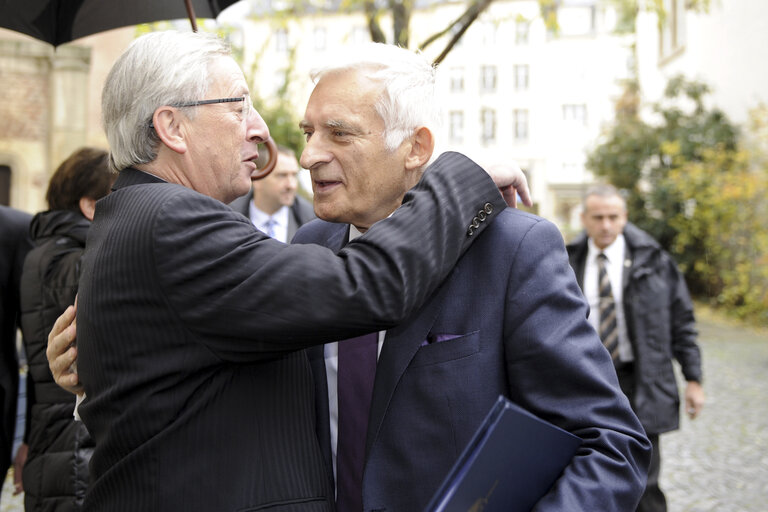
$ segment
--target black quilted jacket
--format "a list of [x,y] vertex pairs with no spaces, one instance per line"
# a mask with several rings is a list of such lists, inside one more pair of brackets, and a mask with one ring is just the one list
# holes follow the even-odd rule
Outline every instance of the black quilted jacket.
[[39,213],[33,219],[30,230],[36,247],[27,255],[21,281],[21,323],[29,366],[25,441],[29,446],[28,456],[23,472],[25,507],[28,512],[47,510],[66,511],[79,510],[88,484],[88,464],[93,449],[91,440],[84,425],[73,420],[74,396],[60,388],[54,383],[46,357],[47,336],[58,316],[74,301],[80,273],[80,263],[90,222],[78,213],[67,211],[48,211]]

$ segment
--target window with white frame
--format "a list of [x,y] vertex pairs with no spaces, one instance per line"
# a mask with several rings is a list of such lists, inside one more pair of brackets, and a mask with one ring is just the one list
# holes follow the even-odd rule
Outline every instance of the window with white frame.
[[487,93],[496,91],[497,71],[496,66],[486,65],[481,67],[481,82],[480,86],[481,91]]
[[494,142],[496,138],[496,111],[489,108],[483,108],[481,111],[481,139],[482,143],[486,144]]
[[686,0],[663,0],[663,5],[666,15],[663,23],[660,28],[660,43],[659,48],[660,54],[660,58],[668,57],[682,49],[684,47],[686,38],[686,26],[685,22],[686,14]]
[[285,28],[277,28],[274,34],[275,51],[279,53],[287,53],[289,48],[288,43],[288,30]]
[[587,112],[585,104],[566,104],[562,105],[563,119],[566,122],[582,125],[586,125],[587,121]]
[[514,65],[514,86],[515,90],[527,90],[529,82],[529,66],[525,64],[519,65]]
[[524,141],[528,140],[529,134],[529,117],[527,109],[514,109],[513,113],[514,137],[516,141]]
[[518,19],[515,23],[515,43],[519,45],[527,44],[529,39],[529,22],[524,19]]
[[451,141],[457,143],[463,142],[464,138],[464,111],[451,111],[449,114],[449,136]]

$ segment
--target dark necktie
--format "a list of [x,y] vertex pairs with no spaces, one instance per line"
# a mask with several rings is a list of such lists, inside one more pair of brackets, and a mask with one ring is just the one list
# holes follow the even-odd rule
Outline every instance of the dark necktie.
[[606,266],[607,258],[604,253],[600,253],[597,258],[598,268],[599,311],[599,335],[604,345],[611,355],[612,359],[616,362],[618,358],[618,331],[616,313],[616,306],[612,291],[611,284]]
[[366,335],[338,342],[338,366],[337,387],[338,409],[337,466],[337,512],[362,512],[362,477],[364,461],[366,436],[377,360],[378,344],[378,333],[371,333]]

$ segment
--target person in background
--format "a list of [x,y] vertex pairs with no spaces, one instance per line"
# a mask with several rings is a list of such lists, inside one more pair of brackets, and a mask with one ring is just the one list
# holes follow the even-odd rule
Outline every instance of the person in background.
[[[315,411],[311,375],[303,347],[394,325],[427,299],[475,239],[493,222],[508,196],[520,176],[514,173],[493,178],[463,155],[445,154],[435,161],[392,216],[338,254],[318,246],[288,246],[265,235],[226,204],[249,191],[259,145],[269,138],[269,130],[252,105],[246,80],[224,42],[210,33],[153,32],[136,39],[116,62],[106,79],[102,96],[102,114],[110,149],[110,163],[120,173],[110,194],[99,202],[89,233],[78,292],[76,327],[72,307],[57,319],[49,337],[48,360],[57,383],[73,389],[81,375],[86,397],[78,410],[95,442],[84,510],[166,511],[259,510],[318,512],[334,509],[314,426]],[[469,229],[479,209],[490,212],[476,228]],[[64,375],[77,355],[77,374]]]
[[17,414],[17,404],[19,373],[19,364],[16,343],[20,309],[20,281],[25,256],[32,246],[29,230],[32,215],[6,206],[0,205],[0,380],[0,473],[4,479],[11,460]]
[[637,512],[661,512],[667,510],[665,497],[659,486],[661,457],[659,435],[679,428],[680,401],[673,366],[673,357],[680,364],[686,381],[685,410],[691,418],[697,418],[706,398],[701,385],[702,379],[701,351],[698,345],[693,306],[684,280],[673,259],[651,236],[628,221],[626,203],[615,187],[602,184],[586,191],[581,218],[585,232],[567,246],[571,263],[581,287],[590,305],[590,320],[612,356],[622,390],[627,395],[653,446],[653,455],[646,489],[637,508]]
[[116,175],[109,170],[107,151],[86,147],[76,151],[62,163],[51,177],[46,195],[48,210],[34,216],[30,231],[36,247],[27,254],[21,281],[21,323],[29,369],[27,380],[27,416],[24,449],[28,448],[22,479],[26,511],[80,511],[88,484],[88,463],[93,449],[90,437],[82,422],[72,422],[75,397],[56,385],[49,369],[46,355],[47,337],[56,319],[75,299],[88,229],[93,219],[96,201],[107,195]]
[[[561,234],[550,221],[509,207],[477,239],[429,301],[397,327],[355,339],[307,349],[315,381],[319,439],[330,475],[335,476],[338,512],[423,510],[500,394],[582,439],[581,448],[550,491],[539,501],[535,511],[624,511],[634,508],[644,487],[651,446],[618,385],[609,357],[586,318],[587,307],[569,265]],[[408,190],[418,182],[432,156],[438,112],[434,96],[434,69],[423,56],[391,45],[371,44],[341,54],[311,75],[316,82],[301,125],[308,140],[300,161],[311,173],[317,219],[300,228],[292,243],[317,243],[340,252],[351,239],[374,228],[395,210]],[[487,212],[476,213],[474,225],[479,225]]]
[[235,200],[230,205],[234,210],[250,218],[255,227],[272,237],[282,242],[290,242],[299,227],[315,217],[311,204],[297,194],[298,182],[299,164],[292,150],[284,146],[278,145],[278,155],[274,170],[264,178],[252,181],[252,189],[250,193]]

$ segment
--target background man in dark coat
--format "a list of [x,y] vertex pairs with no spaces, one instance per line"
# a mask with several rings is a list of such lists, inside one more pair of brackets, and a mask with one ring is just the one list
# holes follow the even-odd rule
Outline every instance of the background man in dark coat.
[[278,145],[278,155],[274,170],[264,178],[253,181],[251,190],[248,194],[237,199],[229,204],[233,209],[249,218],[257,228],[282,242],[290,242],[298,228],[307,222],[315,218],[312,205],[297,193],[298,185],[298,174],[301,169],[295,155],[291,149],[284,146]]
[[20,302],[20,282],[24,259],[32,244],[29,234],[29,227],[32,215],[4,206],[0,206],[0,390],[0,474],[4,479],[11,460],[17,414],[17,400],[19,376],[19,365],[16,344],[17,330],[19,326]]
[[[646,490],[637,511],[666,511],[666,500],[658,484],[660,465],[659,434],[679,428],[680,401],[673,368],[673,357],[680,364],[686,381],[685,408],[691,419],[698,415],[703,405],[701,354],[697,342],[693,307],[685,282],[674,261],[649,235],[627,221],[626,203],[613,186],[599,186],[588,191],[583,206],[582,220],[586,233],[567,246],[572,267],[590,305],[590,320],[600,333],[601,325],[611,328],[616,343],[612,349],[620,383],[652,442],[654,451]],[[599,266],[600,254],[606,254],[606,276],[610,282],[607,297],[609,308],[615,315],[606,314],[601,318]]]
[[[509,207],[484,231],[427,304],[395,328],[372,334],[370,360],[357,351],[361,341],[342,341],[308,349],[315,379],[319,435],[329,473],[335,476],[338,512],[383,511],[422,511],[499,395],[504,395],[526,409],[582,438],[584,444],[552,488],[538,503],[536,511],[625,511],[634,508],[644,488],[651,447],[619,386],[608,355],[586,319],[586,305],[569,266],[561,234],[551,222]],[[316,84],[301,124],[308,140],[300,162],[312,173],[316,214],[323,220],[312,221],[298,231],[292,243],[319,243],[338,252],[359,233],[375,229],[397,206],[410,187],[417,182],[434,149],[433,131],[438,114],[434,96],[434,71],[425,57],[391,45],[371,44],[332,60],[332,64],[313,73]],[[367,383],[349,375],[365,364]]]

